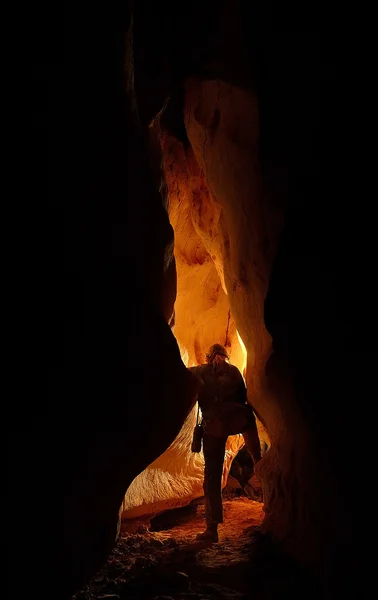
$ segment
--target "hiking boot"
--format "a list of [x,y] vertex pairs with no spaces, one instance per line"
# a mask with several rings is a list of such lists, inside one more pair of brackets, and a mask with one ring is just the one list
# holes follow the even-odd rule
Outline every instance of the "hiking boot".
[[197,535],[196,539],[200,541],[206,541],[216,543],[218,542],[218,533],[216,529],[213,529],[207,528],[204,532]]

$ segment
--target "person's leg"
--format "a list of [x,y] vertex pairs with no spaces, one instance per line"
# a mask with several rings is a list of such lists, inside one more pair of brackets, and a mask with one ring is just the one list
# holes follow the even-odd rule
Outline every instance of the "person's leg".
[[[246,447],[252,459],[254,466],[262,457],[260,441],[255,423],[252,424],[242,435],[243,435]],[[244,489],[248,496],[258,501],[263,502],[263,496],[261,484],[254,472]]]
[[218,542],[218,537],[217,528],[219,523],[223,523],[222,488],[222,479],[226,442],[227,438],[214,438],[203,432],[203,449],[205,461],[204,484],[205,506],[206,520],[207,528],[205,532],[197,536],[198,539]]
[[261,449],[260,442],[255,421],[242,433],[245,443],[246,447],[252,459],[255,465],[261,458]]

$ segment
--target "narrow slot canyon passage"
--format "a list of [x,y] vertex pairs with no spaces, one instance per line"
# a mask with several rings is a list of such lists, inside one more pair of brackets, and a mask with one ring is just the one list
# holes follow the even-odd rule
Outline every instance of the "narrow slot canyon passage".
[[[221,215],[220,207],[212,199],[190,146],[186,148],[182,142],[163,131],[152,132],[158,137],[162,152],[163,174],[166,190],[167,213],[174,232],[174,245],[172,257],[176,271],[176,293],[172,316],[169,320],[185,367],[191,367],[206,363],[206,354],[213,343],[223,343],[232,362],[245,376],[247,367],[247,352],[231,313],[225,282],[218,221]],[[197,415],[197,402],[186,419],[177,437],[165,452],[136,477],[127,490],[122,507],[122,519],[130,519],[185,505],[203,494],[203,482],[204,460],[203,453],[193,453],[190,448]],[[245,442],[241,435],[228,436],[222,480],[223,488],[226,484],[232,462]],[[268,432],[257,418],[258,431],[262,447],[267,448],[270,444]]]
[[[110,3],[78,3],[72,13],[57,6],[56,26],[49,26],[49,39],[32,35],[40,50],[33,66],[33,173],[37,178],[27,197],[45,202],[51,212],[37,224],[43,229],[42,257],[31,261],[31,281],[18,295],[39,332],[33,336],[20,335],[16,384],[24,380],[29,388],[9,403],[7,469],[11,515],[6,533],[9,597],[13,599],[80,600],[282,600],[332,600],[371,598],[374,495],[370,493],[376,467],[373,411],[378,357],[377,219],[371,190],[375,189],[367,100],[372,97],[360,72],[373,52],[363,50],[348,31],[357,31],[358,6],[348,27],[341,25],[339,7],[325,11],[317,6],[269,0],[194,0],[183,5],[162,0],[116,0]],[[219,526],[219,543],[203,546],[194,538],[204,527],[204,456],[191,450],[200,385],[195,369],[204,363],[210,345],[220,343],[245,380],[247,399],[255,414],[262,455],[252,466],[241,434],[227,437],[222,476],[224,523]],[[40,233],[30,224],[33,241],[22,250],[27,258]],[[354,499],[356,480],[364,490],[364,507]],[[44,320],[49,340],[37,348]]]
[[[262,488],[241,434],[228,437],[222,475],[224,522],[219,527],[219,543],[213,544],[196,540],[196,535],[205,528],[205,512],[203,492],[204,452],[192,453],[191,444],[198,407],[197,401],[175,439],[167,450],[133,480],[126,493],[120,512],[120,535],[117,545],[104,567],[83,589],[73,596],[73,600],[92,600],[99,598],[160,600],[225,600],[233,598],[264,600],[279,598],[286,592],[293,599],[318,598],[318,589],[308,576],[304,577],[261,531],[264,514]],[[205,363],[207,350],[214,343],[221,342],[227,350],[230,363],[236,365],[246,382],[248,354],[231,313],[225,280],[220,226],[221,210],[210,193],[190,145],[171,135],[159,125],[153,133],[158,139],[161,147],[167,211],[174,234],[173,258],[176,266],[176,295],[170,325],[179,347],[182,360],[187,368]],[[256,416],[262,455],[270,448],[270,438],[266,429]]]

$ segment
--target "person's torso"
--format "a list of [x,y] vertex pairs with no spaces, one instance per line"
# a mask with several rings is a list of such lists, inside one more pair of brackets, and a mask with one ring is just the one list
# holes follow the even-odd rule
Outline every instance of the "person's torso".
[[201,383],[199,391],[198,400],[202,413],[218,408],[221,409],[222,403],[237,402],[243,404],[246,399],[244,393],[244,385],[242,377],[237,368],[232,365],[226,364],[223,372],[215,373],[211,365],[206,364],[191,369],[194,374],[198,377]]

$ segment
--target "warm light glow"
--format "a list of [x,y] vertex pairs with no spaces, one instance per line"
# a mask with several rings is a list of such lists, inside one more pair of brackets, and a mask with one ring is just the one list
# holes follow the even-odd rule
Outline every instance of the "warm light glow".
[[186,367],[188,367],[189,357],[188,350],[177,341],[179,347],[181,358]]
[[242,368],[240,369],[244,379],[245,379],[246,370],[247,362],[247,351],[242,339],[238,331],[236,329],[237,336],[240,346],[242,350],[243,361]]
[[177,342],[179,347],[181,358],[186,367],[189,368],[195,366],[196,366],[196,364],[193,360],[190,365],[189,362],[189,353],[186,347],[180,344],[178,340],[176,339]]

